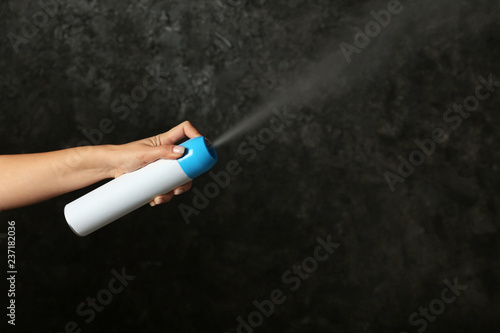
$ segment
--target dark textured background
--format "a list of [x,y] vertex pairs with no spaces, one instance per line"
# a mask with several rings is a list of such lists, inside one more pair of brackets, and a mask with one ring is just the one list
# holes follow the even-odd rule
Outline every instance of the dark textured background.
[[[10,32],[20,33],[22,17],[30,17],[40,9],[36,1],[12,0],[0,3],[0,153],[40,152],[72,147],[85,138],[82,131],[98,128],[101,118],[111,118],[116,130],[103,136],[103,143],[119,144],[164,132],[187,118],[207,137],[214,138],[294,83],[310,91],[284,101],[287,107],[308,117],[293,123],[249,163],[236,150],[243,136],[218,149],[220,160],[214,171],[220,171],[231,158],[240,161],[244,171],[187,226],[177,205],[192,203],[192,191],[161,207],[144,207],[84,239],[73,235],[63,217],[63,205],[90,190],[86,188],[34,206],[1,213],[0,232],[7,232],[7,220],[17,221],[17,327],[19,331],[62,332],[67,321],[76,321],[83,332],[236,332],[237,318],[255,310],[252,301],[266,299],[274,288],[282,289],[288,299],[255,332],[417,332],[407,321],[411,314],[440,296],[446,278],[469,287],[427,327],[428,332],[497,332],[500,323],[499,262],[500,153],[498,148],[500,94],[498,90],[448,138],[393,194],[387,185],[383,172],[396,172],[399,154],[406,157],[416,147],[413,140],[429,138],[433,128],[443,126],[442,113],[474,92],[478,75],[500,77],[500,6],[497,0],[427,1],[402,2],[406,9],[348,66],[342,57],[323,61],[339,50],[340,41],[352,43],[353,26],[365,27],[370,10],[382,10],[388,2],[305,0],[129,1],[67,1],[47,25],[15,53],[6,36]],[[122,269],[137,277],[88,325],[74,312],[78,304],[108,285],[112,269]],[[281,277],[284,272],[313,253],[317,238],[329,235],[342,246],[292,293]],[[142,82],[146,66],[160,66],[165,81],[124,120],[110,110],[112,101]],[[6,239],[0,239],[2,248],[0,277],[5,275]],[[194,182],[200,190],[211,179],[204,175]],[[4,284],[0,292],[3,309],[7,301]],[[0,327],[6,327],[3,311]],[[312,64],[320,69],[306,70]]]

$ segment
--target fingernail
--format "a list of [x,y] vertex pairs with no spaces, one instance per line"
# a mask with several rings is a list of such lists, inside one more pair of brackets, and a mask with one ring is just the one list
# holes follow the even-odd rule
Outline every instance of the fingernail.
[[164,202],[165,201],[161,198],[158,198],[154,200],[156,206],[157,205],[158,205]]
[[175,189],[174,192],[175,195],[179,195],[183,193],[184,193],[184,189]]
[[156,203],[154,202],[150,202],[150,206],[152,207],[156,206]]
[[176,154],[183,154],[185,150],[185,147],[181,146],[174,146],[173,151]]

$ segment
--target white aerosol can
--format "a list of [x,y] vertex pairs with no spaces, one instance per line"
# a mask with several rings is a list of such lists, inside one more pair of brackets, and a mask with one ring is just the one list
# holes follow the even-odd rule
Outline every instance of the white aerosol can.
[[65,206],[64,213],[69,226],[78,236],[85,236],[150,202],[155,197],[166,193],[192,180],[212,168],[217,161],[217,154],[210,142],[201,136],[188,140],[180,145],[186,148],[184,155],[176,160],[161,159],[133,172],[128,173],[114,179],[70,203]]

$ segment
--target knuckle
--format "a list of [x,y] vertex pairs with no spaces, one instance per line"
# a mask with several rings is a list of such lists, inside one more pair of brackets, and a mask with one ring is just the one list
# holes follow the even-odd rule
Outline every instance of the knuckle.
[[156,135],[152,137],[152,141],[153,145],[158,146],[162,145],[161,144],[161,140],[160,135]]

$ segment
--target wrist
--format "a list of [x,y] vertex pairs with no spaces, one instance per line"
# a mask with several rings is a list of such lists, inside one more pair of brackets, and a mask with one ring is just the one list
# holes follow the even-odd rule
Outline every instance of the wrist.
[[77,147],[77,156],[81,156],[84,163],[82,165],[82,169],[89,171],[91,171],[96,179],[102,180],[115,177],[114,176],[116,168],[113,163],[114,159],[114,146],[110,145],[100,145],[98,146],[87,146]]
[[98,154],[100,158],[98,158],[101,162],[101,167],[100,171],[105,178],[116,178],[119,171],[120,166],[116,164],[118,160],[117,154],[117,150],[118,150],[116,145],[102,145],[100,146],[96,146],[99,150]]

